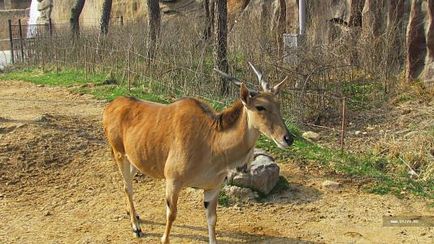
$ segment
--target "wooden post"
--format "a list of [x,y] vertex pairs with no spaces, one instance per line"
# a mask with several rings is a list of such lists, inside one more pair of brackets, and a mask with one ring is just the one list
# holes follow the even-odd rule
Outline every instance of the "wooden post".
[[21,19],[18,20],[19,26],[19,35],[20,41],[21,57],[21,61],[24,62],[24,50],[23,37],[22,28]]
[[120,16],[120,25],[123,26],[124,24],[123,16]]
[[345,139],[346,125],[346,99],[344,96],[342,99],[342,104],[341,121],[341,135],[340,140],[341,152],[343,152],[345,143]]
[[130,72],[130,48],[128,48],[127,55],[128,55],[127,58],[127,75],[128,87],[128,91],[131,92],[131,87]]
[[13,39],[12,26],[12,22],[10,18],[8,21],[9,33],[10,45],[11,59],[11,63],[14,64],[14,52]]
[[85,79],[87,82],[87,47],[85,43],[84,48],[84,62],[85,68],[84,66],[85,75]]
[[49,18],[48,26],[49,24],[48,29],[49,27],[49,32],[50,38],[52,36],[53,32],[52,24],[52,20],[53,19]]

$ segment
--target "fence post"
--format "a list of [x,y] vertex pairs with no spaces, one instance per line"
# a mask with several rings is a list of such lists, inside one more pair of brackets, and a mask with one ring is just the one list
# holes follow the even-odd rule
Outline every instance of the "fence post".
[[10,45],[11,59],[11,63],[14,64],[14,58],[13,41],[12,26],[12,22],[10,18],[8,21],[9,33]]
[[341,123],[341,135],[340,140],[341,152],[343,152],[345,143],[345,139],[346,127],[346,99],[344,96],[342,99],[342,106]]
[[48,23],[49,27],[48,25],[49,31],[50,38],[52,36],[53,32],[52,24],[52,20],[53,19],[49,18]]
[[120,16],[120,25],[123,26],[124,25],[123,16]]
[[23,39],[22,28],[21,19],[18,20],[19,26],[19,33],[20,41],[21,57],[21,61],[24,62],[24,48]]
[[85,74],[85,79],[87,82],[87,77],[88,79],[87,74],[87,46],[85,43],[84,48],[84,64],[85,68],[84,66]]
[[128,51],[127,56],[128,54],[127,59],[127,75],[128,87],[128,91],[131,92],[131,87],[130,72],[130,48],[129,46],[127,53]]

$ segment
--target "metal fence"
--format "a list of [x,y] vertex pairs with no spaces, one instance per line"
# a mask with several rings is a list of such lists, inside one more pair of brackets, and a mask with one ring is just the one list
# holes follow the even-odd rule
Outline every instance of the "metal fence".
[[[99,30],[95,28],[83,28],[79,38],[73,38],[67,25],[55,24],[30,26],[21,24],[13,25],[9,22],[10,40],[13,62],[26,65],[55,66],[57,70],[64,68],[73,68],[82,70],[87,74],[109,74],[122,82],[129,90],[140,89],[146,92],[153,92],[172,97],[187,96],[195,96],[221,104],[226,105],[238,95],[237,89],[232,88],[229,97],[221,98],[218,93],[218,86],[212,77],[212,68],[207,66],[207,57],[203,54],[206,50],[207,46],[196,48],[199,50],[185,50],[176,47],[176,40],[170,39],[159,48],[163,49],[173,41],[175,46],[165,52],[169,55],[162,55],[150,63],[146,54],[146,43],[136,44],[131,39],[131,31],[126,28],[110,29],[118,34],[114,38],[121,40],[121,44],[109,40],[99,34]],[[344,147],[344,142],[346,126],[356,107],[347,105],[358,102],[345,90],[353,84],[365,82],[366,75],[357,67],[349,65],[337,66],[319,66],[303,74],[297,73],[293,66],[280,62],[267,64],[268,71],[275,70],[273,77],[283,76],[280,73],[290,76],[289,83],[281,96],[283,112],[285,117],[290,118],[294,122],[307,126],[331,130],[338,132],[340,144]],[[31,29],[37,30],[35,35],[27,35]],[[123,24],[123,19],[118,20],[119,26]],[[142,40],[145,35],[141,32]]]

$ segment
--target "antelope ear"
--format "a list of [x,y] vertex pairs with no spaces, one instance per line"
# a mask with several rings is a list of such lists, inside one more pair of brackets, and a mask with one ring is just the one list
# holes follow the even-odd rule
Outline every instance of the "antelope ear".
[[244,83],[241,83],[240,88],[240,97],[241,101],[243,104],[243,105],[247,107],[249,105],[250,101],[250,94],[248,89]]
[[272,91],[274,95],[277,95],[280,91],[288,77],[287,75],[284,80],[283,80],[272,88]]

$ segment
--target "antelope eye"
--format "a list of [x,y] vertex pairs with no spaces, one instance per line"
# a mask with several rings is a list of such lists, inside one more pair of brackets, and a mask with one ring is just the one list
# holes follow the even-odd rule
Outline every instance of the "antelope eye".
[[256,106],[256,109],[259,111],[263,111],[266,109],[262,106]]

